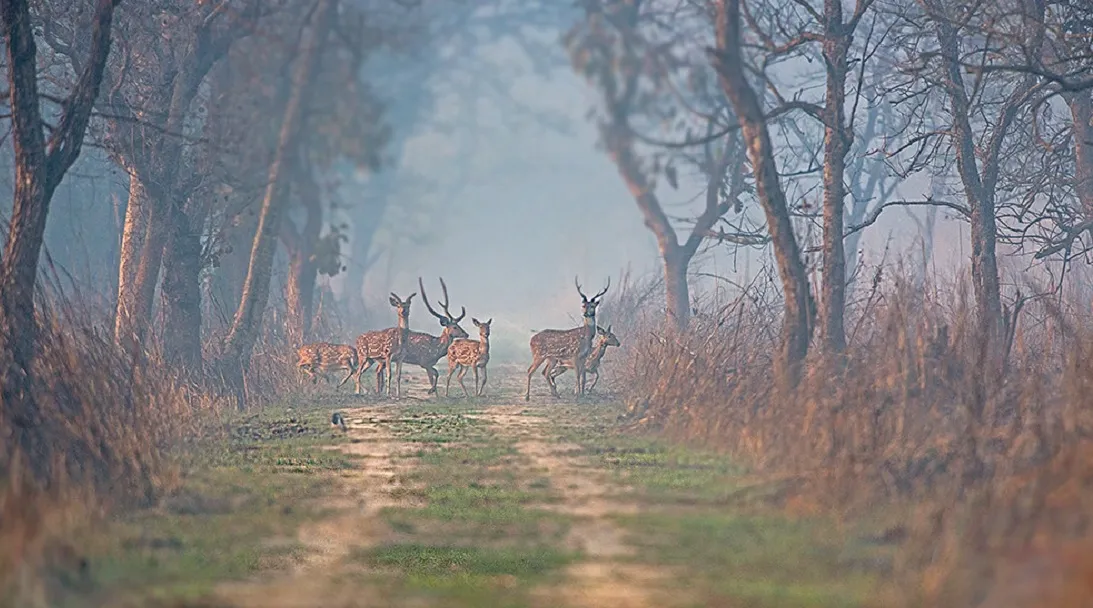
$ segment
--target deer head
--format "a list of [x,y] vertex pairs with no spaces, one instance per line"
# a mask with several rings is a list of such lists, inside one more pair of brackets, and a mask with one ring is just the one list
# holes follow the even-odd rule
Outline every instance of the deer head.
[[404,301],[395,293],[391,291],[389,303],[396,309],[399,321],[399,326],[408,328],[411,302],[416,292],[410,294]]
[[480,335],[480,340],[485,341],[489,339],[490,333],[490,327],[492,323],[492,318],[491,318],[485,322],[481,322],[475,318],[472,318],[472,321],[476,327],[478,327]]
[[594,319],[596,314],[596,309],[602,302],[602,298],[609,288],[610,284],[610,278],[608,278],[607,285],[598,293],[591,298],[589,298],[583,293],[577,277],[575,275],[575,285],[578,292],[582,299],[582,308],[583,316],[587,319]]
[[454,317],[449,309],[449,295],[443,278],[440,278],[440,283],[442,287],[443,299],[440,304],[444,314],[437,313],[431,306],[427,298],[421,277],[419,277],[419,286],[423,301],[427,309],[433,316],[437,318],[441,326],[444,328],[443,333],[453,339],[466,338],[470,335],[458,324],[466,315],[465,307],[461,307],[461,313],[458,317]]
[[617,337],[612,332],[611,325],[608,325],[606,329],[597,326],[597,333],[600,341],[601,341],[607,346],[612,346],[619,347],[621,344]]

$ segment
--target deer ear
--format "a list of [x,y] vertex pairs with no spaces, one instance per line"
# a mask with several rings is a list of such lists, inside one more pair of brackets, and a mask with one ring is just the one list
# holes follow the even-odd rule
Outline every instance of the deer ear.
[[416,295],[417,295],[415,291],[413,294],[412,292],[408,298],[407,297],[406,303],[409,304]]
[[391,305],[396,307],[400,305],[401,303],[393,293],[392,294],[389,300]]
[[481,327],[482,323],[481,325],[480,321],[475,318],[472,317],[472,321],[475,326],[477,327]]
[[486,326],[491,325],[493,320],[492,317],[485,323]]

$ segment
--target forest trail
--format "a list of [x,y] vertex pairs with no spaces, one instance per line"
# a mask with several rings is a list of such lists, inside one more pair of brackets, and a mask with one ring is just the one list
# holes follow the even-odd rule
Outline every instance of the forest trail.
[[[73,594],[59,606],[275,607],[438,607],[623,608],[715,606],[866,606],[887,570],[885,548],[863,546],[834,526],[793,518],[766,501],[771,488],[746,476],[723,456],[684,449],[657,438],[632,434],[617,422],[622,409],[608,400],[551,399],[539,385],[530,404],[522,400],[523,373],[501,367],[484,398],[463,399],[425,396],[420,376],[409,376],[407,397],[397,402],[328,391],[234,421],[232,442],[191,471],[178,499],[106,530],[107,548],[91,559],[94,592]],[[343,412],[348,426],[346,433],[329,425],[332,411]]]

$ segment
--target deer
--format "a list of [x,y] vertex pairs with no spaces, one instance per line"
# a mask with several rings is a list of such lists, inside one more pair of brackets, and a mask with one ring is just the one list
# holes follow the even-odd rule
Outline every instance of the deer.
[[[459,339],[452,342],[447,351],[448,369],[445,397],[449,397],[450,383],[453,373],[458,370],[458,381],[464,392],[464,397],[470,397],[463,381],[467,368],[473,368],[475,375],[475,396],[484,396],[487,377],[487,366],[489,359],[489,340],[492,318],[483,323],[472,317],[472,321],[479,330],[479,340]],[[479,385],[479,370],[481,370],[481,385]]]
[[391,291],[389,301],[397,313],[398,321],[397,327],[368,332],[360,335],[356,341],[359,363],[357,372],[355,393],[360,395],[361,377],[374,363],[379,362],[376,379],[377,385],[377,394],[383,394],[383,372],[387,370],[387,393],[390,398],[392,391],[392,373],[394,369],[393,362],[397,367],[397,395],[401,398],[402,346],[408,341],[410,308],[415,292],[404,300]]
[[443,314],[437,313],[430,305],[421,277],[419,277],[419,286],[423,301],[428,311],[437,319],[443,329],[439,337],[424,332],[410,331],[403,354],[403,362],[421,367],[426,371],[430,385],[427,395],[438,393],[438,383],[439,373],[435,367],[438,361],[446,355],[449,347],[454,340],[468,338],[469,335],[459,324],[466,315],[465,307],[461,307],[461,314],[457,317],[453,316],[449,309],[449,297],[444,279],[440,279],[444,299],[440,304]]
[[[524,400],[529,401],[532,376],[542,363],[548,360],[557,361],[572,361],[577,376],[575,394],[579,397],[584,393],[586,381],[586,360],[591,352],[596,331],[596,310],[602,302],[602,298],[610,286],[610,278],[604,289],[589,299],[583,292],[576,276],[574,282],[578,293],[582,299],[582,312],[584,323],[581,327],[565,330],[549,329],[538,332],[529,339],[533,360],[527,374],[527,387]],[[543,373],[550,383],[549,366]]]
[[317,372],[324,374],[331,371],[339,370],[348,370],[348,375],[338,384],[339,388],[357,371],[359,360],[356,349],[349,345],[320,342],[303,345],[297,349],[297,366],[314,384],[318,382]]
[[[586,361],[586,372],[594,376],[592,383],[586,388],[586,392],[591,392],[597,383],[599,378],[598,367],[609,346],[620,347],[621,343],[611,330],[611,324],[606,329],[597,326],[597,338],[592,350]],[[574,366],[574,361],[562,361],[548,360],[543,372],[549,384],[553,395],[558,397],[555,379]]]

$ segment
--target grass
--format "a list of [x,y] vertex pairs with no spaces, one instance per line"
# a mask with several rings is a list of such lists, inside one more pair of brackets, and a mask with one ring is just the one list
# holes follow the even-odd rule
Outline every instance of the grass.
[[619,411],[615,408],[557,408],[551,417],[560,436],[582,447],[581,453],[599,468],[606,469],[621,489],[616,498],[640,505],[638,514],[614,516],[613,520],[626,531],[627,542],[638,550],[633,560],[639,563],[677,568],[679,589],[697,598],[698,605],[718,605],[801,608],[869,605],[891,568],[891,547],[867,543],[871,530],[849,528],[830,518],[795,517],[783,510],[784,484],[758,478],[727,456],[709,450],[693,448],[647,434],[625,432],[613,422]]
[[94,603],[121,606],[159,602],[195,600],[209,594],[217,584],[283,568],[303,556],[303,549],[295,539],[298,527],[306,522],[325,516],[318,503],[335,488],[332,474],[355,466],[345,454],[327,448],[345,439],[329,430],[328,409],[312,406],[301,410],[281,406],[232,422],[229,436],[203,440],[191,446],[184,457],[184,475],[180,488],[155,507],[131,512],[75,540],[74,544],[84,548],[87,567],[81,576],[74,578],[64,570],[55,571],[52,582],[57,606],[82,606]]
[[354,552],[354,559],[374,570],[365,576],[389,604],[420,603],[442,606],[525,606],[535,585],[558,575],[560,569],[578,556],[561,546],[570,525],[565,517],[536,507],[558,500],[547,478],[524,475],[527,464],[511,441],[497,436],[483,422],[472,417],[471,405],[442,404],[410,409],[395,425],[395,432],[403,440],[422,443],[417,466],[409,477],[424,505],[386,509],[384,515],[395,535],[388,543]]

